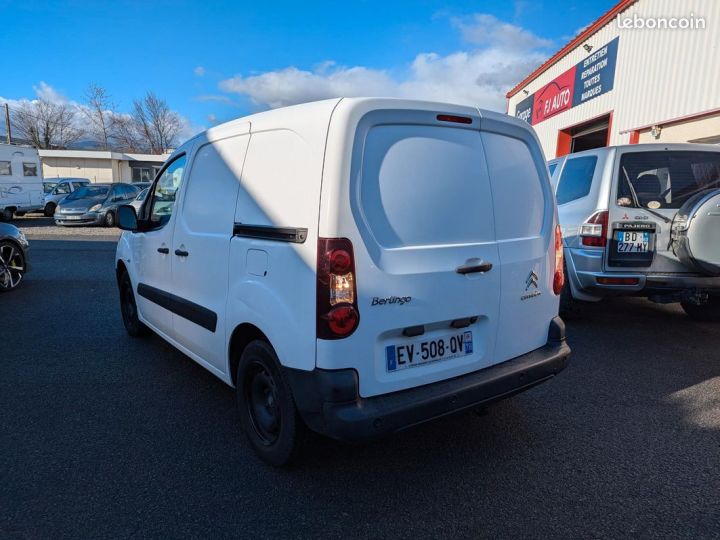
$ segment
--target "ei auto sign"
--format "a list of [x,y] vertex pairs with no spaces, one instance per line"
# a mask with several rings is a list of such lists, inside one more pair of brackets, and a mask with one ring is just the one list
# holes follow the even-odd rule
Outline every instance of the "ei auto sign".
[[533,125],[537,124],[553,116],[608,92],[613,88],[619,36],[608,43],[534,93],[517,104],[515,116]]

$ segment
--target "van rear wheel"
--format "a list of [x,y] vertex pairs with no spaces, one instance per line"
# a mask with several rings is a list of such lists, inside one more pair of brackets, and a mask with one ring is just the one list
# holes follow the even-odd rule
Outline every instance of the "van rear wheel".
[[690,318],[697,321],[706,322],[720,322],[720,296],[710,296],[707,302],[699,305],[689,301],[682,301],[681,305],[683,309]]
[[299,447],[305,427],[297,411],[290,387],[282,375],[279,361],[272,347],[264,341],[256,340],[247,345],[241,356],[237,369],[236,388],[238,408],[242,425],[248,440],[256,453],[265,463],[275,466],[282,466],[287,464],[294,458]]

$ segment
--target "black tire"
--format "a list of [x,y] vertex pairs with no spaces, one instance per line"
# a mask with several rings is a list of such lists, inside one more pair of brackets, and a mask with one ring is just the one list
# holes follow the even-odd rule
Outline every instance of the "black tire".
[[236,387],[237,401],[241,423],[250,444],[261,460],[270,465],[280,467],[290,463],[297,453],[305,436],[306,428],[298,413],[290,387],[282,374],[279,361],[272,347],[264,341],[256,340],[247,345],[241,356],[237,370]]
[[720,322],[720,296],[711,296],[706,303],[700,305],[687,301],[682,301],[681,305],[683,309],[690,318],[696,321],[705,322]]
[[56,206],[54,203],[46,203],[45,207],[43,212],[45,217],[53,217],[55,212]]
[[0,242],[0,293],[10,292],[16,289],[23,279],[27,268],[24,254],[21,248],[12,241],[5,240]]
[[103,219],[103,225],[106,227],[114,227],[116,222],[115,216],[113,212],[112,211],[108,211],[105,215]]
[[148,327],[140,321],[131,281],[127,272],[123,272],[119,282],[120,304],[123,323],[128,334],[134,338],[138,338],[146,336],[150,333]]
[[564,267],[565,282],[561,291],[559,309],[559,314],[561,318],[570,320],[578,316],[579,308],[579,301],[573,297],[569,281],[569,278],[566,264]]
[[0,221],[3,221],[8,222],[12,220],[14,213],[13,209],[5,208],[0,212]]

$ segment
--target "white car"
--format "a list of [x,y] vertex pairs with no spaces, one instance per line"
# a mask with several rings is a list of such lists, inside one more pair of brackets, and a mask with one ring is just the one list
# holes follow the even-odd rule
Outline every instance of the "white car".
[[124,231],[117,246],[116,267],[123,321],[129,334],[135,337],[151,329],[236,390],[241,420],[253,449],[268,463],[279,465],[289,461],[304,427],[337,439],[356,440],[388,434],[446,414],[499,400],[552,378],[564,368],[570,351],[564,340],[564,325],[557,315],[563,279],[562,248],[554,200],[541,148],[528,124],[507,116],[468,107],[418,101],[364,98],[328,100],[260,113],[212,128],[182,145],[160,170],[139,217],[128,204],[118,210],[119,225]]
[[43,212],[46,217],[53,217],[58,204],[68,195],[81,188],[90,184],[90,180],[85,178],[70,178],[59,178],[55,179],[55,184],[49,192],[45,194],[43,204]]

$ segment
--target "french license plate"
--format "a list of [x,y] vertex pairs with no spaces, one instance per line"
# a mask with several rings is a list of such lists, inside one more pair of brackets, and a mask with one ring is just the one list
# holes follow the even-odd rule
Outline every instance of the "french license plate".
[[617,247],[618,253],[645,253],[649,251],[650,233],[648,232],[634,231],[617,231]]
[[386,367],[388,372],[393,372],[426,364],[466,356],[473,353],[473,340],[471,331],[464,331],[431,340],[417,341],[400,345],[386,345]]
[[69,220],[80,220],[82,216],[64,216],[64,219]]

